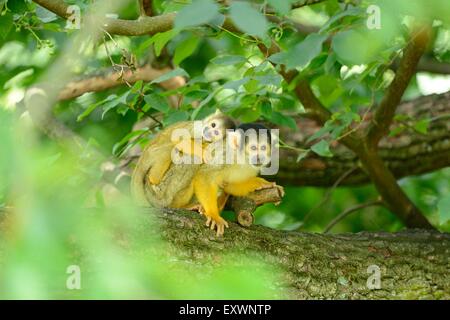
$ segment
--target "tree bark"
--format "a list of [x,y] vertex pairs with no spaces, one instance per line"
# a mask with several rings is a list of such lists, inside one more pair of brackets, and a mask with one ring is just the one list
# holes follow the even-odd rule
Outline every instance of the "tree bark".
[[[380,141],[378,152],[385,165],[397,179],[404,177],[431,172],[450,166],[450,93],[426,96],[414,100],[405,102],[398,107],[397,114],[409,116],[411,125],[422,120],[431,119],[427,134],[422,134],[411,129],[407,129],[395,137],[385,137]],[[359,163],[358,157],[351,151],[340,144],[335,144],[333,150],[334,157],[326,158],[311,154],[300,162],[296,162],[297,153],[286,149],[281,150],[280,163],[280,170],[275,179],[280,185],[313,186],[330,186],[348,171],[354,169],[339,185],[356,185],[369,183],[370,179]],[[282,130],[280,134],[284,141],[293,146],[301,148],[307,148],[316,141],[308,143],[305,141],[321,127],[315,121],[307,119],[297,119],[299,131]],[[395,129],[401,124],[395,120],[390,129]]]
[[[161,226],[162,236],[168,243],[168,251],[187,264],[200,264],[207,273],[211,268],[204,262],[199,262],[198,257],[202,257],[201,261],[210,261],[215,267],[222,263],[221,256],[226,253],[236,253],[246,257],[256,258],[279,270],[278,281],[269,285],[279,291],[282,298],[297,299],[450,299],[450,235],[434,231],[412,230],[397,233],[369,232],[354,234],[329,235],[276,230],[261,226],[254,226],[245,229],[232,222],[222,238],[217,238],[212,231],[205,227],[203,218],[193,212],[166,210],[151,212]],[[380,289],[370,289],[367,284],[374,271],[368,272],[368,267],[380,270]],[[244,258],[231,261],[237,268],[246,267]],[[153,228],[143,228],[151,236]]]

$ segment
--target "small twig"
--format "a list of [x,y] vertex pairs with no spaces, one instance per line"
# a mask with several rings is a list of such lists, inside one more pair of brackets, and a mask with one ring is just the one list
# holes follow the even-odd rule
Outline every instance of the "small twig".
[[337,179],[331,188],[327,190],[326,194],[325,195],[322,200],[307,213],[304,218],[302,226],[304,226],[307,221],[311,216],[314,211],[315,211],[328,201],[331,196],[333,192],[340,184],[343,181],[352,173],[358,168],[356,167],[352,167]]
[[380,206],[384,205],[383,201],[379,199],[373,201],[371,201],[351,207],[342,212],[329,223],[324,230],[323,233],[327,233],[339,222],[352,213],[361,209],[373,206]]

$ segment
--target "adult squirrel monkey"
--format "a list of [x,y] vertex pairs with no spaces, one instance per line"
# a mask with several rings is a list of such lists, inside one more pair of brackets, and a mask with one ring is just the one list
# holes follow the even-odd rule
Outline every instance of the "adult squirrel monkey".
[[158,185],[171,165],[173,155],[179,153],[185,155],[197,157],[197,164],[202,163],[204,158],[204,150],[209,144],[224,138],[227,129],[234,129],[235,125],[234,121],[217,109],[215,113],[207,117],[201,121],[185,121],[174,124],[166,128],[157,134],[155,138],[150,142],[144,150],[133,173],[132,178],[131,190],[134,198],[141,204],[147,204],[144,188],[146,178],[151,185]]
[[[193,179],[192,188],[195,196],[202,208],[201,211],[207,218],[206,225],[212,229],[216,229],[218,236],[222,235],[228,224],[220,215],[220,211],[222,210],[229,195],[238,196],[245,196],[254,191],[273,187],[275,184],[264,179],[258,176],[262,167],[268,164],[271,158],[271,147],[272,143],[271,138],[270,131],[262,125],[254,123],[240,125],[235,133],[230,133],[227,137],[227,142],[237,151],[236,156],[231,163],[227,163],[223,165],[205,164],[200,166]],[[221,190],[224,194],[218,196]]]
[[[217,235],[222,235],[228,224],[220,215],[229,195],[244,196],[256,190],[273,187],[274,184],[263,179],[258,176],[262,167],[270,162],[271,154],[271,139],[268,129],[265,135],[258,136],[256,130],[265,129],[262,125],[254,124],[245,124],[238,127],[237,132],[227,132],[226,143],[230,148],[216,148],[218,157],[212,157],[213,161],[200,164],[176,164],[172,165],[156,189],[147,183],[145,187],[145,198],[151,204],[162,207],[199,209],[207,218],[206,225],[217,230]],[[220,140],[209,146],[220,145]],[[252,128],[254,134],[249,134]],[[230,158],[230,149],[233,150]]]

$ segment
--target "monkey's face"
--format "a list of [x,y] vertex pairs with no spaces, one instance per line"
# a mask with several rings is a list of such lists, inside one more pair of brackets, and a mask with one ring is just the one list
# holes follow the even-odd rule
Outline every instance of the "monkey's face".
[[258,137],[252,136],[246,137],[245,146],[244,145],[245,150],[249,163],[253,165],[258,167],[265,166],[269,164],[271,160],[271,145],[269,139],[266,135],[261,135]]
[[212,142],[220,140],[224,138],[226,134],[227,129],[234,129],[234,124],[232,120],[225,116],[221,115],[222,116],[215,116],[205,119],[203,125],[203,139],[209,142]]

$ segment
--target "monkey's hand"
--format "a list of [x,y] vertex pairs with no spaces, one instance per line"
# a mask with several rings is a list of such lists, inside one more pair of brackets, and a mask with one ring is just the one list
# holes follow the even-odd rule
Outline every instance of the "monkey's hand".
[[276,185],[274,182],[270,182],[262,178],[258,177],[254,177],[247,180],[241,182],[227,183],[222,186],[225,192],[232,195],[237,196],[245,196],[250,193],[257,190],[268,189],[273,187]]

